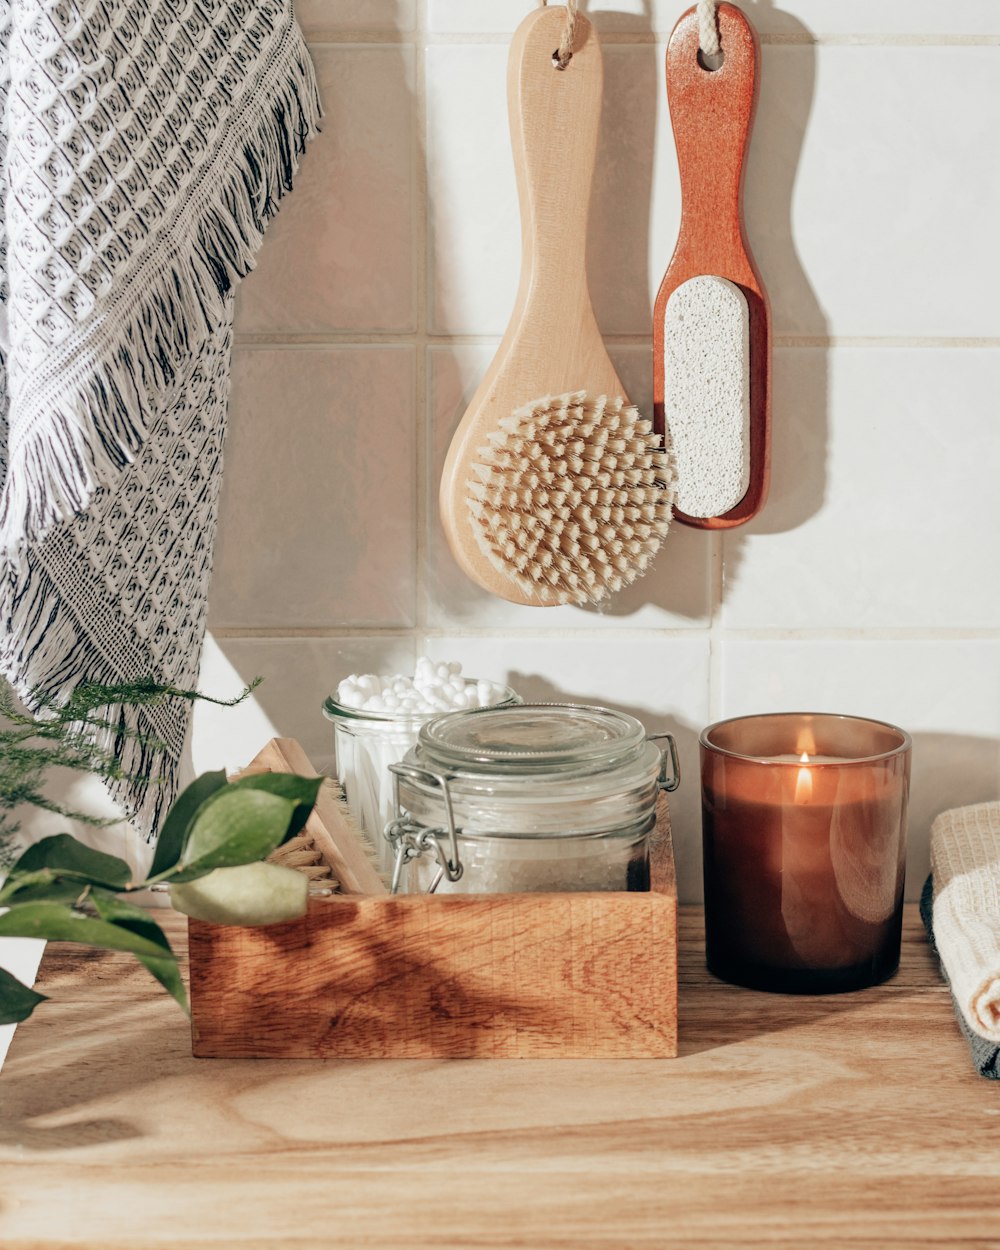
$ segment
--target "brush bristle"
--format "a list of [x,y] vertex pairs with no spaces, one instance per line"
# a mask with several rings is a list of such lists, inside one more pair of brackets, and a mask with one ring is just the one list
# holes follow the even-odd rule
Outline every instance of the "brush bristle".
[[522,593],[544,604],[599,602],[644,574],[668,531],[674,490],[672,461],[646,419],[622,398],[588,398],[585,391],[535,400],[502,420],[472,467],[477,478],[467,482],[467,501],[477,542],[494,568],[510,577]]

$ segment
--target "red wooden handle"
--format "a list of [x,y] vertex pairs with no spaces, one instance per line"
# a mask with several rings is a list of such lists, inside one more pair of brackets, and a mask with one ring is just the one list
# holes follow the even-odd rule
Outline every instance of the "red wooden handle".
[[[755,31],[739,9],[725,2],[718,9],[723,65],[714,71],[702,67],[699,57],[698,21],[693,8],[680,19],[671,36],[666,57],[667,90],[682,190],[682,224],[672,265],[683,259],[694,274],[715,274],[739,282],[747,266],[740,264],[740,252],[747,252],[742,226],[742,190],[745,161],[756,103],[759,72],[759,47]],[[721,267],[735,265],[740,274],[734,274]]]
[[695,518],[675,510],[676,519],[699,528],[726,528],[749,521],[763,506],[768,491],[770,467],[770,377],[771,341],[769,301],[746,238],[742,210],[743,178],[757,96],[759,75],[759,44],[755,30],[738,7],[722,2],[717,8],[723,64],[713,71],[700,64],[698,22],[694,7],[681,16],[671,36],[666,55],[667,90],[681,181],[681,222],[674,253],[658,293],[654,310],[654,417],[656,432],[665,433],[670,397],[664,394],[664,318],[669,295],[687,280],[703,274],[726,278],[741,289],[749,308],[750,370],[750,483],[743,499],[721,517]]

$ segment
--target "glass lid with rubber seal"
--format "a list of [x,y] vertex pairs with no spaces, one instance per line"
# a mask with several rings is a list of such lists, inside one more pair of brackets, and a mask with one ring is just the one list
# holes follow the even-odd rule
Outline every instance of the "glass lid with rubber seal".
[[638,757],[646,748],[646,733],[640,722],[631,716],[604,708],[582,705],[537,703],[503,708],[498,707],[444,714],[423,725],[419,735],[418,753],[427,765],[449,771],[481,774],[569,774],[602,771]]

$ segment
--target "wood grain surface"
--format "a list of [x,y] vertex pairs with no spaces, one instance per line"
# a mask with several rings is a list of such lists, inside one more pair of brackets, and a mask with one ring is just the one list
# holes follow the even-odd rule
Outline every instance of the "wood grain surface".
[[305,1058],[661,1058],[675,1055],[677,1034],[676,887],[666,796],[661,796],[651,863],[652,890],[645,892],[568,893],[312,898],[305,918],[256,929],[191,921],[189,925],[193,1050],[198,1057]]
[[[54,999],[18,1030],[0,1082],[0,1244],[6,1250],[70,1245],[120,1250],[290,1249],[635,1250],[759,1247],[885,1250],[1000,1246],[1000,1085],[975,1076],[917,918],[908,909],[900,973],[886,986],[832,998],[782,998],[715,982],[704,969],[700,912],[681,909],[681,1058],[663,1061],[205,1061],[190,1057],[187,1020],[127,955],[50,946],[40,985]],[[183,917],[166,915],[172,938],[184,945]]]
[[752,25],[737,6],[721,2],[717,12],[724,63],[714,72],[699,65],[698,19],[694,8],[689,9],[673,28],[666,55],[667,90],[681,183],[681,220],[675,249],[654,304],[654,426],[661,435],[669,425],[671,396],[665,393],[665,317],[668,300],[677,288],[695,276],[714,274],[737,285],[746,299],[749,311],[750,387],[750,481],[744,498],[721,517],[693,517],[675,509],[676,518],[688,525],[711,529],[727,528],[748,522],[765,504],[770,480],[771,324],[769,300],[747,239],[742,206],[744,174],[759,85],[759,43]]

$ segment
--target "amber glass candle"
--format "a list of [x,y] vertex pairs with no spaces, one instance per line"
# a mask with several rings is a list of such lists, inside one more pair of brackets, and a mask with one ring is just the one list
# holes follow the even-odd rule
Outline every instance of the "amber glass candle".
[[878,984],[893,974],[899,962],[911,738],[895,726],[867,719],[828,714],[786,713],[738,718],[711,725],[700,736],[702,783],[706,938],[708,969],[724,980],[759,989],[822,994]]

